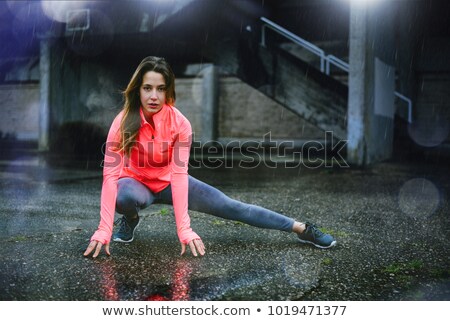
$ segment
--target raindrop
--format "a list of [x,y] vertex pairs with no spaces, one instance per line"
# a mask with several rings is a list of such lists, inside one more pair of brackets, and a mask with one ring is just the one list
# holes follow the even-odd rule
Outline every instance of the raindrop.
[[400,209],[406,214],[415,218],[425,218],[433,214],[439,205],[440,199],[439,189],[429,180],[422,178],[416,178],[408,181],[401,187],[399,194],[399,200],[398,198]]

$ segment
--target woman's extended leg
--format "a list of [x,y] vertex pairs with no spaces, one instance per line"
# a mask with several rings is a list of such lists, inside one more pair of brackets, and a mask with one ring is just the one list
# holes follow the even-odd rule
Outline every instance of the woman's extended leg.
[[[300,241],[304,243],[309,243],[321,248],[328,248],[333,246],[337,243],[331,235],[323,233],[312,224],[298,222],[293,219],[262,207],[237,201],[229,197],[217,189],[189,175],[189,209],[209,214],[223,218],[242,222],[254,226],[264,228],[297,233]],[[158,201],[169,204],[172,204],[172,193],[169,185],[166,189],[156,195]]]
[[238,221],[257,227],[269,229],[274,229],[288,232],[292,231],[295,220],[275,212],[262,207],[238,201],[229,197],[217,189],[201,181],[190,176],[189,179],[189,209],[213,215],[226,219]]
[[[242,222],[253,226],[270,229],[274,229],[288,232],[292,232],[295,220],[275,212],[262,207],[245,203],[232,199],[219,190],[189,175],[189,186],[188,205],[189,209],[223,218]],[[157,195],[163,203],[172,204],[172,194],[170,186]]]

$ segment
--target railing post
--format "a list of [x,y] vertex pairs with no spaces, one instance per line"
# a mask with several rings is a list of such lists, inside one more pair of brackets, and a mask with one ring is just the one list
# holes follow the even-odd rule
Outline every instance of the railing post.
[[394,92],[395,96],[396,96],[402,100],[404,100],[408,105],[408,122],[411,123],[412,123],[412,103],[411,99],[410,99],[396,91]]
[[266,47],[265,36],[265,31],[266,27],[263,23],[263,25],[261,29],[261,45],[264,47]]
[[322,73],[325,72],[325,64],[324,55],[323,52],[320,56],[320,69]]

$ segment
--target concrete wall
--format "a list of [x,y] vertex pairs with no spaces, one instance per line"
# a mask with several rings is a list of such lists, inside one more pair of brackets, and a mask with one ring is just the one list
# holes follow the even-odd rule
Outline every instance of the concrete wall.
[[[324,132],[312,125],[245,83],[235,77],[221,76],[219,82],[218,131],[217,129],[218,140],[231,138],[244,139],[250,138],[261,142],[265,134],[271,132],[272,138],[277,139],[303,140],[324,139]],[[195,134],[196,139],[202,136],[202,81],[201,77],[193,78],[177,78],[176,83],[177,100],[176,105],[190,121]]]
[[[307,140],[319,140],[324,139],[324,132],[291,112],[251,87],[234,77],[222,77],[220,81],[220,93],[218,119],[218,139],[242,138],[262,141],[264,135],[270,132],[273,139]],[[31,139],[36,140],[38,136],[38,119],[39,87],[38,83],[30,85],[6,85],[0,86],[0,98],[2,105],[0,112],[0,130],[4,133],[10,133],[20,139]],[[75,121],[82,120],[99,126],[106,132],[120,108],[121,100],[110,94],[118,91],[117,87],[107,78],[100,73],[95,73],[96,83],[81,90],[79,107],[85,110],[77,114],[85,117],[72,117],[66,121]],[[195,132],[195,137],[201,137],[202,127],[202,78],[180,78],[176,80],[177,100],[176,105],[190,121]]]
[[414,123],[408,127],[408,133],[411,139],[418,145],[426,147],[435,147],[445,143],[450,144],[450,73],[437,74],[428,73],[419,75],[419,79],[417,100],[415,106],[415,112]]
[[414,99],[413,114],[414,123],[408,126],[408,135],[417,145],[432,147],[450,143],[450,59],[450,33],[448,27],[448,17],[450,10],[450,5],[442,0],[439,7],[433,1],[416,4],[411,4],[410,14],[406,19],[409,27],[407,35],[414,35],[413,45],[415,50],[409,66],[406,71],[413,75],[414,79],[412,98]]
[[79,57],[57,44],[52,47],[51,63],[50,88],[51,129],[56,129],[64,123],[72,121],[84,121],[93,123],[103,127],[109,127],[114,117],[121,108],[121,95],[120,91],[124,89],[125,82],[122,76],[123,72],[115,66],[111,68],[97,61],[93,61]]
[[39,84],[12,84],[10,85],[0,85],[0,130],[2,134],[14,137],[20,140],[38,140],[38,126],[39,88]]
[[[371,84],[373,92],[373,101],[370,102],[373,114],[373,120],[370,124],[369,130],[371,139],[368,143],[368,163],[376,162],[388,159],[392,156],[393,148],[393,132],[395,109],[393,94],[394,96],[395,87],[394,83],[381,89],[377,88],[375,80],[377,76],[383,78],[383,82],[389,82],[389,80],[395,72],[396,46],[395,29],[395,25],[397,14],[392,3],[387,2],[378,4],[369,10],[368,21],[369,42],[367,45],[372,46],[374,59],[370,64],[370,72],[373,76],[373,83]],[[382,100],[388,105],[381,107],[375,103]],[[390,100],[383,97],[383,96],[393,95]],[[385,71],[386,75],[377,75]],[[376,66],[384,66],[380,68]]]
[[[423,28],[423,17],[420,9],[417,3],[408,3],[401,3],[397,6],[396,11],[399,17],[396,21],[397,53],[396,57],[397,83],[396,87],[399,92],[414,101],[417,97],[416,86],[416,66],[417,56],[416,52],[419,42],[419,38],[418,36]],[[397,100],[397,114],[407,121],[408,118],[407,103]]]
[[[114,65],[114,69],[102,62],[89,59],[83,60],[67,51],[61,46],[57,44],[52,48],[51,106],[53,127],[57,128],[65,122],[70,121],[84,121],[101,127],[106,132],[115,116],[120,110],[122,106],[122,97],[120,91],[125,88],[130,76],[129,66],[123,63]],[[216,119],[218,126],[216,133],[216,138],[253,138],[257,140],[263,140],[263,135],[271,131],[273,138],[312,139],[324,139],[324,132],[308,123],[237,78],[226,76],[219,76],[218,103]],[[208,74],[209,67],[206,63],[201,69],[194,65],[187,65],[183,72],[190,76],[186,77],[179,75],[176,79],[176,89],[177,97],[176,106],[190,121],[197,141],[202,139],[211,125],[205,123],[209,118],[204,115],[208,108],[203,101],[205,99],[204,90],[210,87],[204,83],[204,76]]]
[[293,113],[253,88],[234,77],[226,77],[221,79],[220,92],[219,115],[219,137],[233,137],[254,138],[255,140],[262,141],[265,134],[271,132],[272,138],[287,138],[293,140],[324,139],[324,132]]
[[[121,91],[125,88],[130,76],[129,66],[123,62],[118,64],[112,63],[107,64],[101,61],[92,59],[84,59],[66,50],[64,44],[55,43],[52,48],[51,91],[50,99],[51,119],[51,127],[53,131],[66,122],[82,121],[101,127],[106,132],[115,116],[120,110],[122,106],[122,98]],[[222,75],[219,79],[219,98],[216,119],[218,126],[215,135],[218,139],[223,138],[252,138],[256,140],[263,140],[264,134],[271,132],[273,138],[308,139],[323,139],[324,135],[322,131],[302,119],[248,85],[236,78]],[[205,88],[204,75],[208,74],[206,65],[206,69],[186,68],[183,72],[189,74],[188,78],[179,74],[176,79],[176,89],[177,97],[176,106],[191,122],[196,140],[200,140],[205,132],[210,128],[210,123],[206,124],[205,112],[209,112],[203,101],[205,97],[204,92]],[[194,69],[198,72],[188,71]]]
[[175,82],[176,93],[177,97],[176,106],[189,120],[191,123],[192,128],[195,134],[195,140],[197,140],[201,137],[202,133],[202,85],[203,81],[202,77],[196,77],[194,78],[177,78]]

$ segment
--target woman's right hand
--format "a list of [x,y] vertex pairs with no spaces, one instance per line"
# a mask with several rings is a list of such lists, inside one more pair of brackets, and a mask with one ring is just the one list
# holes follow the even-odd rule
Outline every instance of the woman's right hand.
[[[100,242],[95,240],[92,240],[89,244],[85,252],[84,251],[84,256],[88,256],[95,248],[95,251],[93,255],[93,258],[96,258],[99,254],[103,246],[104,245]],[[105,245],[105,252],[108,254],[106,255],[110,255],[109,243]]]
[[[197,239],[191,240],[188,244],[192,254],[196,257],[198,252],[201,256],[205,255],[206,252],[205,247],[201,239],[199,238]],[[186,251],[186,245],[183,243],[181,243],[182,250],[181,251],[181,255],[183,255]]]

